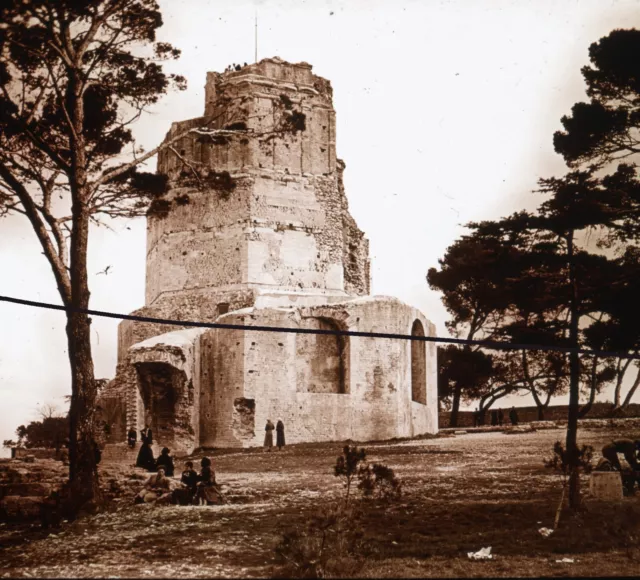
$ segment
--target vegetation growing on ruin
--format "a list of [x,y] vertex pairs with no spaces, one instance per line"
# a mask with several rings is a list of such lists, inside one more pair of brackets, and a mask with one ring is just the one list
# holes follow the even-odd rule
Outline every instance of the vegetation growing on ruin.
[[147,217],[154,217],[162,219],[168,216],[172,205],[171,201],[165,198],[157,198],[152,201],[147,211]]

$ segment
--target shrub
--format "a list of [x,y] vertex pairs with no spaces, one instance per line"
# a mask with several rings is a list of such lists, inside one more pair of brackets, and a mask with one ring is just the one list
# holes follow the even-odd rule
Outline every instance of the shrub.
[[[562,488],[562,495],[556,513],[554,525],[554,530],[557,529],[564,503],[564,499],[571,471],[568,454],[559,440],[554,445],[553,449],[554,455],[549,459],[542,459],[545,467],[552,469],[562,474],[563,479]],[[582,446],[578,451],[577,469],[589,474],[592,470],[593,447],[589,446]]]
[[392,469],[382,464],[375,463],[361,469],[358,475],[359,481],[358,487],[362,492],[365,497],[378,499],[386,501],[397,499],[401,496],[401,484]]
[[364,468],[363,464],[366,458],[366,451],[363,449],[358,449],[357,446],[351,447],[348,445],[343,448],[342,454],[337,458],[333,473],[337,477],[345,477],[346,491],[345,503],[348,504],[350,491],[352,482],[358,475],[360,470]]
[[354,575],[361,569],[364,562],[362,543],[363,534],[358,510],[340,505],[332,505],[319,510],[310,517],[306,524],[284,534],[281,541],[275,549],[281,567],[278,576],[304,578],[346,577]]

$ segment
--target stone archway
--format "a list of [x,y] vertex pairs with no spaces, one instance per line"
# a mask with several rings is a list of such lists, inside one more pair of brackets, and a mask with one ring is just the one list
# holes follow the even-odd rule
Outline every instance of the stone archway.
[[194,430],[191,424],[191,413],[193,402],[192,391],[189,387],[185,373],[171,365],[163,362],[142,362],[135,365],[138,377],[138,384],[144,409],[144,415],[149,421],[153,433],[154,443],[160,446],[168,446],[173,452],[178,451],[183,452],[194,448]]

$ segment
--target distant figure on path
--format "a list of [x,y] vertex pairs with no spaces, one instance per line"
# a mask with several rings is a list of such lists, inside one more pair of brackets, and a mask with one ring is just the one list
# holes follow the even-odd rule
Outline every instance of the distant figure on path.
[[157,473],[149,477],[149,479],[145,482],[144,489],[135,497],[135,503],[151,503],[155,502],[168,503],[171,498],[171,482],[166,476],[163,468],[161,466]]
[[137,434],[136,430],[132,427],[131,427],[128,432],[127,439],[128,444],[131,449],[135,447],[137,440]]
[[160,468],[161,466],[164,467],[165,473],[168,477],[173,477],[175,469],[173,459],[169,454],[170,450],[165,446],[162,450],[161,455],[157,458],[156,463],[156,470]]
[[268,419],[265,428],[265,433],[266,431],[264,442],[264,446],[269,452],[273,446],[273,434],[274,426],[270,419]]
[[518,415],[514,405],[512,407],[509,413],[509,417],[512,424],[513,425],[518,425]]
[[618,439],[606,445],[602,449],[602,456],[609,461],[615,470],[622,471],[622,467],[618,457],[619,452],[623,454],[625,459],[633,471],[640,471],[640,464],[637,459],[637,455],[640,450],[640,440],[634,441],[630,439]]
[[496,426],[498,423],[498,417],[497,410],[493,409],[492,411],[491,409],[491,426]]
[[479,407],[476,407],[476,410],[475,410],[473,415],[474,427],[478,427],[480,424],[480,414]]
[[137,457],[136,467],[140,467],[149,471],[154,471],[156,466],[151,446],[152,442],[152,432],[148,425],[145,429],[141,430],[141,440],[142,444]]
[[285,438],[284,425],[282,420],[278,420],[276,426],[276,444],[279,450],[285,446]]
[[502,409],[500,407],[497,412],[498,414],[498,423],[501,427],[503,425],[504,419],[504,413]]

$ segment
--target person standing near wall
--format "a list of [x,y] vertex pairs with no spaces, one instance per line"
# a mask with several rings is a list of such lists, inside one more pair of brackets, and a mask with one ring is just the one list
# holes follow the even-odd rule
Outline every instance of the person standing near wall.
[[132,427],[131,427],[128,432],[127,439],[128,444],[131,449],[135,447],[137,440],[137,434],[136,430]]
[[151,446],[152,442],[152,432],[148,425],[141,432],[141,439],[142,445],[139,451],[136,463],[136,466],[146,469],[148,471],[155,471],[155,460],[153,455],[153,451]]
[[509,417],[512,424],[513,425],[518,425],[518,415],[514,405],[512,407],[509,413]]
[[270,419],[268,419],[265,428],[265,433],[264,446],[269,452],[273,446],[273,431],[275,428],[273,424]]
[[278,420],[276,426],[276,443],[278,450],[285,446],[285,440],[284,425],[282,420]]
[[498,422],[499,426],[502,426],[504,421],[504,413],[502,409],[500,407],[497,412],[498,414]]

